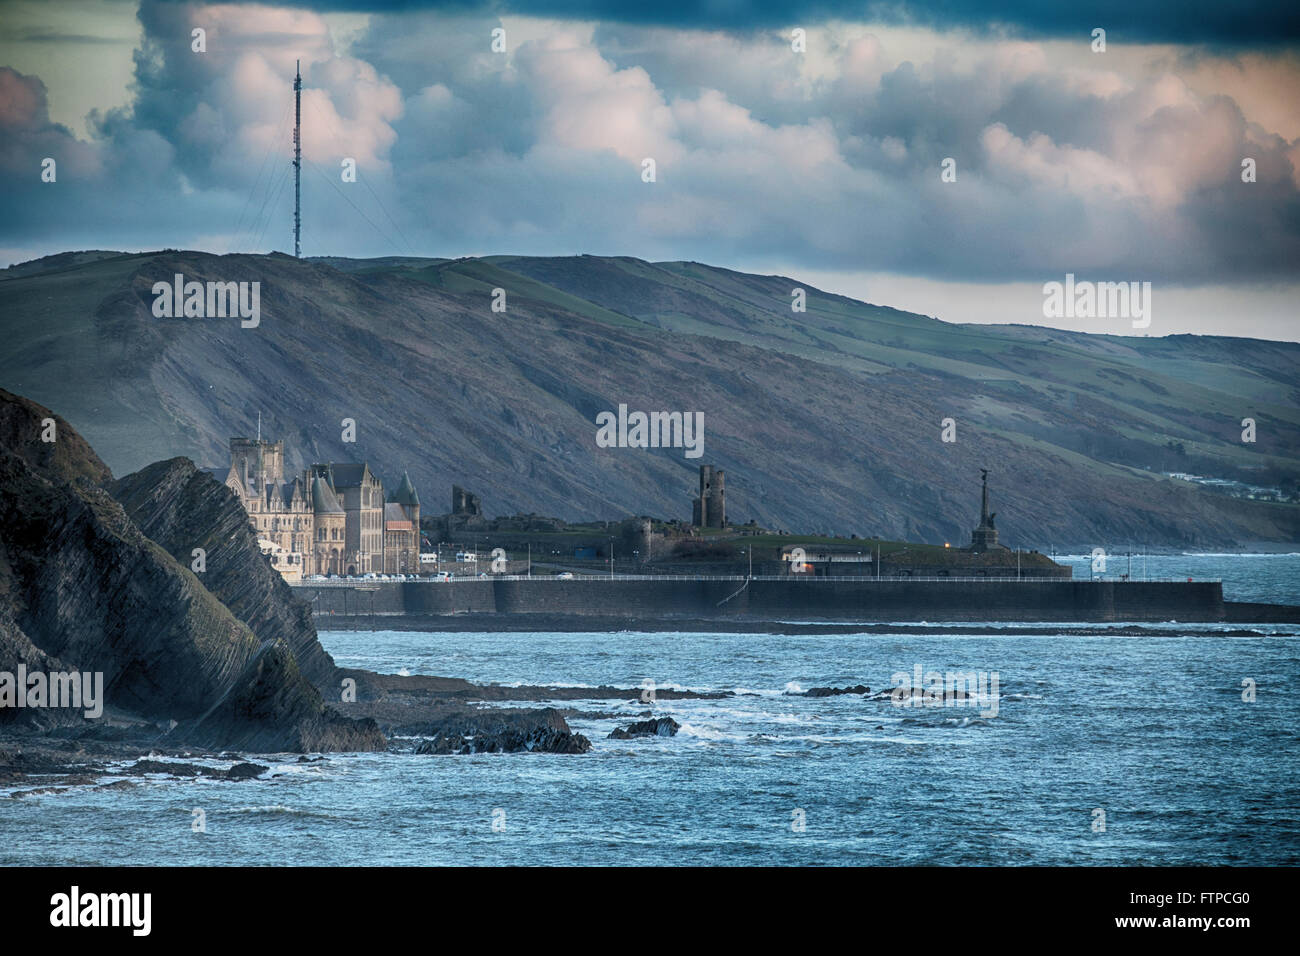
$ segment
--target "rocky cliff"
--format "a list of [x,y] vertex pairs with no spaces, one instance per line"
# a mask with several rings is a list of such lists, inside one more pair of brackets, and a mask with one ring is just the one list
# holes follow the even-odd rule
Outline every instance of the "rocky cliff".
[[207,589],[256,635],[275,635],[288,645],[302,674],[319,687],[335,686],[335,663],[321,645],[312,624],[310,607],[294,596],[292,589],[262,556],[246,512],[232,491],[183,457],[156,463],[111,484],[108,489],[140,530],[182,564],[193,567],[196,548],[202,551],[204,570],[198,575]]
[[[292,614],[268,599],[274,588],[255,572],[265,561],[235,543],[214,548],[226,563],[211,579],[239,608],[238,614],[164,546],[152,540],[104,487],[111,473],[67,422],[37,404],[0,389],[0,671],[14,672],[20,662],[30,667],[103,673],[105,716],[86,731],[99,734],[107,726],[152,724],[168,731],[168,742],[270,751],[380,749],[386,744],[374,722],[348,720],[326,706],[308,675],[326,675],[334,665],[316,642],[292,626]],[[188,522],[239,538],[218,493],[184,495],[182,482],[163,485],[161,495],[150,499],[138,484],[123,484],[124,498],[169,541]],[[81,727],[88,720],[77,710],[25,709],[0,712],[0,719],[46,727],[63,724]],[[166,462],[160,476],[184,475],[184,466]],[[167,509],[184,505],[197,507],[182,520]],[[304,651],[305,665],[296,658],[296,648]]]

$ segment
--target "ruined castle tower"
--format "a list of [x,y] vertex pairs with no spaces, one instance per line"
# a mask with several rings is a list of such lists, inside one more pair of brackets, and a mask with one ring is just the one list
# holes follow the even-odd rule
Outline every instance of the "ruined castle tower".
[[722,528],[726,526],[725,503],[725,471],[716,470],[714,465],[701,465],[699,478],[700,484],[699,496],[693,501],[693,525],[703,528]]
[[455,516],[480,516],[482,512],[480,497],[464,489],[458,485],[453,485],[452,492],[452,509],[451,514]]

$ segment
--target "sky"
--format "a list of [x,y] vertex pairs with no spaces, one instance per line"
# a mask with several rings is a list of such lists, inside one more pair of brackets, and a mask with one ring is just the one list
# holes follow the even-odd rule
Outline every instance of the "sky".
[[[292,251],[291,123],[294,61],[303,64],[303,255],[629,255],[651,260],[694,260],[744,271],[781,274],[826,290],[955,322],[1006,322],[1125,334],[1211,333],[1300,341],[1300,5],[1177,0],[1147,4],[1102,0],[1062,4],[944,0],[629,3],[586,0],[322,2],[204,4],[166,0],[0,0],[0,266],[71,249]],[[1150,324],[1137,329],[1128,316],[1046,317],[1044,284],[1075,281],[1150,283]],[[343,181],[344,161],[355,161],[356,182]]]

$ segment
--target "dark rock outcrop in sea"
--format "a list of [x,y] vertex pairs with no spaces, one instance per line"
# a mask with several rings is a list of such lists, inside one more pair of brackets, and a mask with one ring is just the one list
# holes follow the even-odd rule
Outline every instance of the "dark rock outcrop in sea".
[[228,768],[197,763],[187,759],[197,756],[192,749],[164,750],[148,749],[148,756],[140,757],[142,748],[138,741],[112,741],[59,740],[41,736],[23,735],[0,746],[0,787],[11,787],[28,782],[40,782],[40,787],[10,792],[12,797],[19,798],[66,790],[70,787],[92,785],[101,790],[121,790],[136,786],[134,781],[121,779],[104,783],[99,782],[106,776],[138,777],[160,775],[176,780],[203,778],[236,782],[255,779],[268,770],[266,766],[244,761],[236,755],[222,755],[221,760],[234,760]]
[[801,693],[795,692],[786,692],[790,696],[800,696],[816,698],[855,694],[864,695],[870,694],[871,690],[868,686],[862,684],[840,688],[832,687],[815,687]]
[[922,687],[896,687],[891,689],[884,689],[867,695],[866,699],[878,701],[892,701],[899,702],[909,699],[921,703],[937,700],[966,700],[971,699],[971,695],[962,690],[953,688],[933,690]]
[[628,739],[653,736],[668,737],[674,736],[679,730],[681,725],[669,716],[630,724],[627,728],[617,728],[608,735],[608,739]]
[[572,731],[560,713],[551,707],[538,710],[521,710],[466,711],[447,715],[422,729],[421,735],[431,738],[416,747],[416,753],[439,755],[454,754],[507,753],[524,751],[563,754],[584,754],[592,747],[589,739]]
[[[39,731],[61,726],[81,728],[93,736],[115,726],[171,727],[170,740],[211,748],[235,747],[260,751],[371,750],[387,746],[374,722],[349,720],[328,707],[303,671],[290,640],[300,646],[315,672],[333,663],[278,617],[285,611],[266,599],[265,559],[237,546],[216,547],[219,564],[210,580],[228,594],[244,615],[238,616],[189,568],[189,553],[200,541],[184,549],[184,563],[144,533],[125,508],[108,493],[109,471],[69,424],[37,404],[0,389],[0,671],[14,671],[20,662],[37,669],[102,673],[105,710],[100,720],[87,719],[81,709],[0,708],[0,722]],[[160,496],[149,500],[141,482],[123,482],[120,490],[133,509],[176,545],[183,525],[215,528],[233,538],[253,536],[245,520],[240,528],[228,527],[230,516],[218,494],[184,493],[185,466],[163,462]],[[41,441],[53,422],[54,441]]]
[[159,760],[148,758],[143,758],[121,772],[133,776],[163,774],[176,778],[193,778],[204,777],[232,781],[238,781],[256,778],[270,769],[266,766],[247,762],[238,762],[225,769],[213,768],[203,765],[172,760]]

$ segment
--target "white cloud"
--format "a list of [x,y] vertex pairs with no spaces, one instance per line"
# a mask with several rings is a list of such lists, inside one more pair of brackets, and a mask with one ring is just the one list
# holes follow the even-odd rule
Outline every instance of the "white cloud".
[[[1011,41],[844,23],[808,24],[808,52],[793,53],[787,30],[740,34],[427,12],[332,18],[301,10],[237,4],[209,7],[144,0],[139,13],[146,35],[131,109],[100,115],[90,141],[49,123],[36,81],[0,72],[0,122],[8,132],[0,163],[26,176],[33,152],[59,150],[91,180],[112,173],[114,196],[60,204],[14,179],[6,188],[14,213],[5,244],[39,216],[48,229],[95,229],[110,246],[123,208],[153,211],[159,245],[184,245],[202,236],[234,235],[241,207],[259,207],[262,164],[284,177],[294,59],[303,58],[305,156],[333,176],[341,156],[355,156],[384,208],[362,189],[348,194],[382,229],[366,224],[310,172],[304,182],[310,252],[391,254],[390,212],[421,253],[458,256],[474,249],[542,254],[583,251],[712,261],[749,269],[775,262],[818,270],[890,271],[947,280],[1041,281],[1069,269],[1175,282],[1244,280],[1289,274],[1300,255],[1297,219],[1300,142],[1278,95],[1247,89],[1253,77],[1284,91],[1300,88],[1300,63],[1291,55],[1221,60],[1180,56],[1176,48],[1121,45],[1098,57],[1084,43]],[[283,201],[266,203],[267,232],[282,235]],[[190,25],[208,28],[208,54],[189,52]],[[1248,154],[1258,161],[1259,182],[1240,183],[1240,159]],[[491,53],[490,29],[504,22],[510,52]],[[940,183],[939,162],[950,155],[958,161],[958,182]],[[658,183],[642,184],[638,168],[646,156],[658,163]],[[338,22],[348,30],[345,44],[330,32]]]

